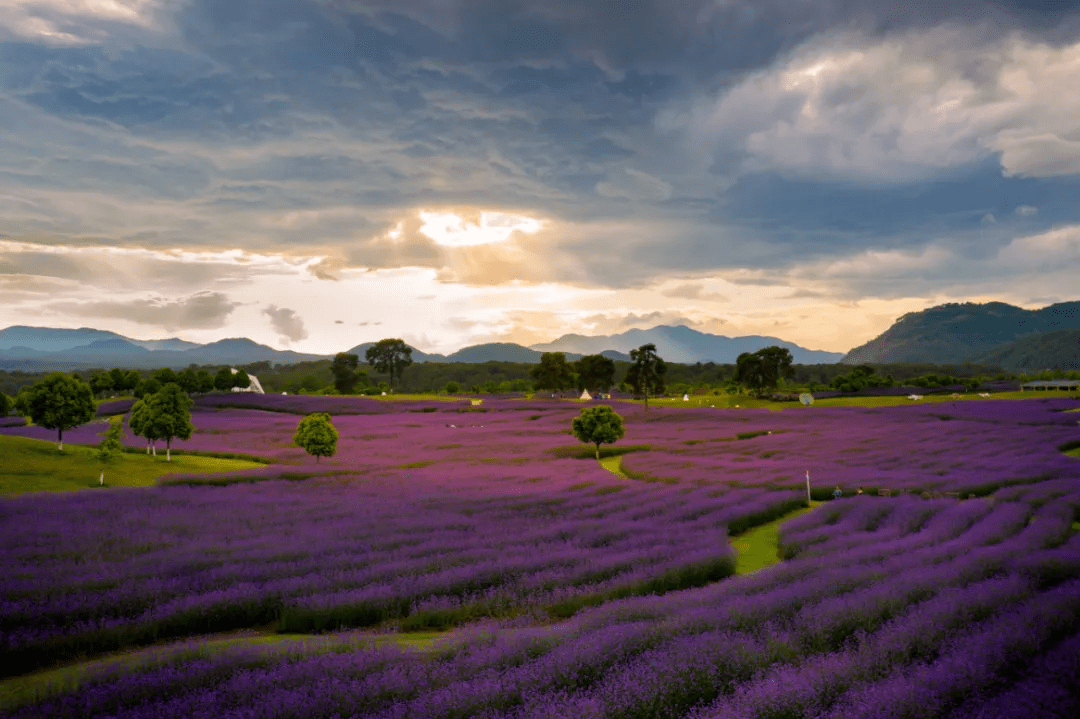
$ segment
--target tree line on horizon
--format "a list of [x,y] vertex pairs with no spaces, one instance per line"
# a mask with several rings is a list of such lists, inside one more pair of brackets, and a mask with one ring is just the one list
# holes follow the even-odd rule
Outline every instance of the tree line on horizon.
[[[494,394],[581,391],[643,394],[643,387],[650,386],[650,395],[713,392],[754,392],[764,389],[855,392],[865,388],[889,387],[901,384],[926,388],[963,384],[971,386],[987,380],[1080,379],[1080,372],[1048,371],[1032,375],[1003,372],[1000,368],[968,363],[946,366],[929,364],[851,365],[794,365],[785,349],[772,347],[741,355],[734,364],[701,363],[685,364],[665,362],[653,350],[658,378],[636,377],[641,370],[637,363],[610,359],[598,354],[570,361],[560,352],[544,353],[536,364],[491,361],[484,363],[413,363],[411,348],[401,339],[390,338],[369,347],[364,358],[372,373],[362,370],[359,356],[341,352],[332,359],[276,366],[266,360],[242,365],[234,374],[230,367],[192,365],[180,372],[167,368],[152,371],[117,368],[89,370],[87,381],[95,397],[102,398],[112,395],[142,397],[175,382],[188,396],[248,387],[251,375],[257,375],[265,392],[299,394],[351,394],[374,395],[397,392]],[[48,374],[0,370],[0,394],[16,395],[21,388],[36,383]],[[84,373],[74,372],[70,375],[82,379]]]

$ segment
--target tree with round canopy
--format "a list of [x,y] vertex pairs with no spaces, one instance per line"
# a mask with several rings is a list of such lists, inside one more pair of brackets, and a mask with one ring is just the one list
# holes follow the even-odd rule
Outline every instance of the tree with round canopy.
[[600,459],[599,450],[601,443],[613,443],[624,436],[625,430],[622,417],[609,406],[603,405],[594,407],[583,409],[578,417],[572,420],[572,431],[576,438],[585,443],[591,443],[596,445],[596,459]]
[[37,383],[20,391],[16,400],[16,411],[23,416],[29,417],[33,423],[47,429],[56,429],[58,433],[58,450],[63,451],[62,435],[65,429],[72,429],[90,421],[96,415],[96,407],[91,386],[82,380],[63,373],[52,373]]
[[320,457],[332,457],[336,452],[336,446],[339,436],[328,413],[316,412],[306,416],[299,423],[293,439],[294,443],[305,450],[309,454],[314,455],[318,464]]

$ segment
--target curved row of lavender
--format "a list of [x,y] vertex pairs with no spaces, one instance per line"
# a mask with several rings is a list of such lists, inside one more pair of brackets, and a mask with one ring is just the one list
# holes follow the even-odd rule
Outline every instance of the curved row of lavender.
[[260,648],[184,652],[136,670],[116,668],[89,679],[78,689],[14,711],[13,717],[109,716],[119,719],[182,717],[502,717],[509,718],[684,717],[715,719],[722,717],[1003,717],[1038,709],[1037,716],[1067,716],[1080,700],[1080,661],[1080,535],[1070,532],[1071,509],[1051,503],[1035,510],[1024,502],[849,498],[792,522],[783,540],[798,547],[792,560],[773,569],[682,592],[619,600],[551,626],[516,628],[510,623],[477,627],[429,656],[389,648],[289,651]]

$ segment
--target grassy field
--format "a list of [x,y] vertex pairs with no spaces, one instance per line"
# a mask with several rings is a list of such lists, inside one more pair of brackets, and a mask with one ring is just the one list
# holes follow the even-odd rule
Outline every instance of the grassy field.
[[[103,468],[96,458],[94,447],[66,444],[62,453],[54,442],[13,436],[0,436],[0,453],[4,458],[0,471],[0,493],[9,494],[36,491],[60,491],[96,488]],[[157,458],[140,452],[130,453],[125,452],[104,468],[106,487],[133,487],[153,485],[157,477],[171,473],[211,473],[256,468],[266,465],[252,461],[173,453],[171,461],[166,462],[163,451]]]
[[376,634],[371,632],[346,632],[323,636],[246,632],[178,641],[166,642],[159,645],[124,651],[78,663],[0,680],[0,712],[34,701],[37,698],[77,688],[83,680],[112,670],[131,671],[144,667],[167,664],[173,661],[207,656],[234,648],[265,647],[268,652],[310,654],[368,645],[396,645],[404,649],[429,651],[437,639],[447,636],[449,632],[428,632]]

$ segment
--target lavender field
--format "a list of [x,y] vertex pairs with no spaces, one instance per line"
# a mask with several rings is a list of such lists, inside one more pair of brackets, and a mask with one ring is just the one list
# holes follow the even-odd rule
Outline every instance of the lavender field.
[[[118,649],[257,626],[298,633],[460,627],[429,653],[383,646],[278,650],[264,646],[181,653],[133,668],[110,670],[8,712],[17,717],[950,717],[1076,716],[1080,711],[1080,461],[1062,452],[1080,443],[1076,400],[964,401],[876,409],[795,407],[783,411],[643,408],[615,402],[627,424],[621,477],[604,470],[567,431],[581,405],[551,400],[489,400],[483,405],[250,395],[199,401],[191,416],[197,432],[178,449],[264,456],[275,464],[225,475],[173,475],[160,487],[19,496],[0,500],[0,669],[5,677]],[[782,524],[779,551],[786,561],[753,574],[736,576],[729,536],[784,516],[805,503],[807,470],[822,506]],[[330,411],[341,436],[336,456],[317,463],[290,442],[300,417],[310,411]],[[64,433],[66,442],[94,444],[103,424]],[[5,427],[0,433],[54,439],[38,427]]]

